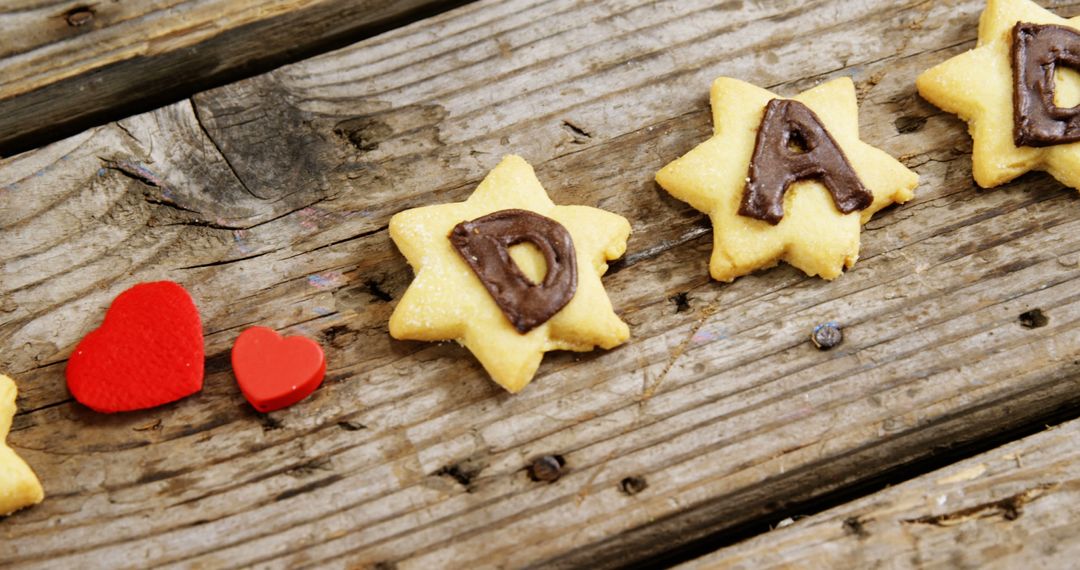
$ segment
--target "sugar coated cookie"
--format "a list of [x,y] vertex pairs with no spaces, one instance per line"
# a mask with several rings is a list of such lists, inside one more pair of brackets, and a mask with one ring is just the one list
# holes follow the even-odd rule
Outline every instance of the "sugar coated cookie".
[[466,202],[421,207],[402,212],[392,217],[388,233],[413,268],[416,277],[393,312],[389,325],[393,338],[430,341],[455,340],[470,350],[496,382],[514,394],[530,383],[546,350],[590,351],[597,346],[608,349],[625,342],[630,329],[615,315],[600,278],[608,268],[607,261],[623,256],[631,227],[625,218],[593,207],[554,205],[528,163],[518,156],[508,156],[492,170]]
[[5,516],[25,507],[40,503],[44,497],[42,486],[31,468],[11,449],[6,444],[6,439],[11,427],[16,410],[16,399],[17,387],[13,380],[6,376],[0,374],[0,516]]
[[787,100],[768,91],[735,79],[719,78],[712,85],[711,98],[715,135],[657,173],[656,181],[677,198],[710,215],[714,231],[714,248],[710,265],[712,278],[726,282],[783,260],[810,274],[832,280],[854,264],[858,258],[861,227],[874,213],[891,204],[910,200],[919,178],[891,156],[859,140],[857,99],[854,86],[850,78],[835,79]]
[[1080,116],[1080,75],[1073,69],[1080,66],[1080,18],[1066,19],[1057,16],[1028,0],[989,0],[980,20],[977,47],[935,66],[918,77],[917,86],[920,94],[930,102],[966,121],[973,140],[973,174],[977,183],[984,188],[996,187],[1032,170],[1046,171],[1063,184],[1080,190]]

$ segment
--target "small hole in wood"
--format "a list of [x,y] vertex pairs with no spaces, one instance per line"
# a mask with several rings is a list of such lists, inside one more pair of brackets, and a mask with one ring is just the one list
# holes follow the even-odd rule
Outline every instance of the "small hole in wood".
[[645,490],[649,486],[645,478],[640,476],[631,476],[623,479],[620,483],[620,490],[624,493],[631,496],[635,495]]
[[843,342],[843,334],[841,326],[838,323],[832,322],[821,324],[816,326],[813,330],[810,338],[815,347],[823,351],[831,350]]
[[535,482],[545,482],[552,483],[556,481],[561,477],[563,468],[566,464],[565,459],[560,455],[544,455],[533,460],[528,469],[530,479]]
[[90,23],[94,18],[94,11],[88,7],[82,6],[71,9],[65,16],[65,19],[70,27],[80,27]]
[[1049,321],[1049,317],[1044,314],[1040,309],[1034,309],[1023,313],[1019,317],[1019,322],[1024,328],[1033,329],[1044,327],[1048,325]]

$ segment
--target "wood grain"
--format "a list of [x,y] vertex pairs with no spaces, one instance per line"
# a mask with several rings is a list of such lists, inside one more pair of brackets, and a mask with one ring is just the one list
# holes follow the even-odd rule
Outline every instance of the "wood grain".
[[[615,566],[748,522],[895,468],[1080,405],[1080,196],[1043,175],[1032,175],[995,191],[977,191],[970,177],[970,142],[963,123],[917,98],[916,73],[973,45],[980,1],[638,1],[510,0],[480,2],[355,45],[85,133],[0,163],[0,365],[21,385],[20,410],[10,442],[36,467],[50,496],[44,504],[0,522],[0,566],[68,566],[85,560],[116,567],[429,567]],[[631,342],[611,352],[548,355],[533,385],[516,397],[502,393],[458,346],[393,341],[385,323],[412,276],[384,231],[390,215],[408,207],[463,199],[505,153],[530,159],[556,203],[596,205],[628,217],[634,226],[628,253],[604,279],[616,310],[632,327]],[[708,85],[724,73],[791,94],[834,76],[853,75],[859,85],[863,139],[901,158],[923,177],[914,202],[880,213],[864,231],[862,256],[854,271],[829,284],[782,266],[724,285],[708,280],[708,219],[669,197],[651,181],[655,170],[709,136]],[[208,377],[203,393],[160,409],[115,417],[93,414],[70,401],[63,384],[64,359],[81,336],[96,326],[111,298],[135,282],[163,278],[178,280],[191,290],[205,318]],[[328,348],[328,380],[312,398],[287,410],[259,416],[242,400],[228,369],[228,350],[238,331],[254,322],[319,339]],[[807,340],[815,324],[843,322],[846,341],[831,352],[818,352]],[[532,481],[526,468],[545,453],[562,456],[564,473],[554,484]],[[1049,319],[1044,327],[1025,329],[1018,317],[1037,308]],[[1069,16],[1080,8],[1060,1],[1052,6]]]
[[677,567],[681,570],[736,568],[799,568],[809,570],[843,568],[1072,568],[1080,553],[1076,528],[1080,520],[1080,455],[1075,444],[1080,434],[1080,421],[1073,421],[854,502],[798,521],[756,538]]
[[181,99],[194,92],[308,55],[343,45],[344,38],[357,39],[461,2],[426,0],[387,1],[383,0],[262,0],[255,2],[224,0],[129,0],[125,1],[39,0],[13,0],[0,7],[0,128],[0,155],[8,155],[58,138],[58,133],[73,134],[106,118],[116,119]]

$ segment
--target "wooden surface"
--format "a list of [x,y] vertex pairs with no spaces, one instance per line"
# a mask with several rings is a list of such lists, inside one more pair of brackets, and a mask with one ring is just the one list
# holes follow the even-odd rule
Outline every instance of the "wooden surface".
[[830,570],[839,568],[1060,569],[1075,567],[1080,555],[1080,452],[1076,444],[1080,437],[1080,421],[1073,421],[849,504],[827,511],[681,566],[678,570],[786,568],[812,570]]
[[463,3],[428,0],[270,0],[250,1],[220,0],[133,0],[97,2],[70,0],[9,0],[0,5],[0,133],[0,155],[9,155],[31,144],[56,140],[57,132],[75,133],[103,117],[119,118],[129,114],[134,105],[147,109],[172,101],[173,93],[220,84],[223,78],[247,74],[341,42],[347,38],[358,38],[432,10]]
[[[744,525],[958,447],[1080,406],[1080,194],[1038,174],[993,191],[976,191],[970,174],[970,142],[963,123],[918,99],[915,74],[973,45],[981,1],[637,1],[482,1],[339,50],[0,162],[0,367],[18,380],[22,392],[11,442],[41,474],[49,499],[0,523],[0,566],[72,566],[82,559],[109,566],[265,567],[610,567],[648,558],[691,540]],[[549,355],[529,389],[510,397],[492,383],[466,351],[454,345],[393,341],[386,322],[412,275],[385,232],[390,215],[407,207],[464,199],[504,154],[514,152],[531,161],[556,203],[595,205],[629,217],[634,227],[627,256],[604,279],[616,310],[631,326],[631,342],[611,352]],[[856,270],[829,284],[783,266],[725,285],[708,280],[708,219],[669,197],[651,181],[655,170],[709,136],[708,84],[722,73],[792,94],[831,77],[851,74],[859,85],[863,139],[901,158],[923,177],[914,202],[882,212],[867,226]],[[205,321],[208,377],[203,393],[155,411],[102,417],[70,401],[63,382],[64,359],[117,293],[138,281],[179,280],[195,295]],[[244,402],[229,371],[227,351],[240,329],[254,322],[318,339],[328,348],[328,381],[311,399],[287,410],[259,416]],[[819,353],[806,340],[814,325],[831,320],[845,324],[844,345]],[[545,453],[562,457],[564,474],[554,483],[532,481],[526,467]],[[1046,326],[1025,328],[1018,317],[1039,308]],[[1073,16],[1080,8],[1062,0],[1050,6]]]

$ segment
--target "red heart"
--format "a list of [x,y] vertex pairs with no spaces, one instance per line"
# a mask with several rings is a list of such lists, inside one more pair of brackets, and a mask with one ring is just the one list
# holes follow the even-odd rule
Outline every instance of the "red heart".
[[243,332],[237,339],[233,347],[231,356],[234,373],[245,398],[260,412],[269,412],[292,405],[309,396],[321,383],[325,374],[326,364],[324,354],[320,346],[310,339],[296,336],[283,338],[274,330],[264,327],[251,327]]
[[204,371],[203,335],[198,309],[184,288],[173,282],[163,281],[136,285],[120,294],[110,306],[100,327],[90,333],[78,344],[70,358],[66,370],[68,388],[77,401],[96,411],[109,413],[150,408],[178,400],[201,390]]

